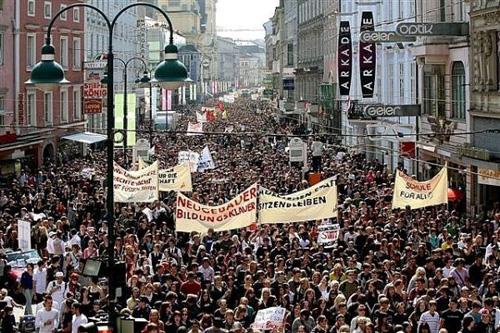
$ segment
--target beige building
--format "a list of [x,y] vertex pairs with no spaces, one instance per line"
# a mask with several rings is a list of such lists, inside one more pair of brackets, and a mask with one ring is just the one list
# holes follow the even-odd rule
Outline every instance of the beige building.
[[[422,163],[417,162],[419,178],[427,179],[437,173],[441,166],[448,162],[449,186],[465,191],[467,181],[465,175],[459,171],[466,168],[458,153],[459,147],[463,146],[469,139],[466,135],[459,135],[467,130],[469,102],[468,89],[470,78],[466,69],[469,68],[469,36],[433,36],[431,37],[419,37],[411,50],[416,59],[417,64],[418,90],[418,101],[421,106],[422,113],[419,119],[419,125],[417,145],[417,157]],[[462,23],[469,20],[467,1],[458,1],[454,6],[443,6],[439,0],[426,0],[416,4],[416,21],[431,23]]]
[[195,44],[198,40],[201,32],[200,21],[201,16],[198,1],[196,0],[159,0],[159,6],[167,12],[176,30],[186,38],[188,44]]
[[471,0],[470,26],[472,45],[469,59],[471,63],[470,70],[471,81],[470,90],[470,108],[468,114],[469,131],[476,131],[497,130],[479,133],[470,136],[470,145],[460,150],[461,158],[471,172],[468,178],[468,202],[472,211],[478,211],[484,208],[490,209],[494,203],[500,201],[499,187],[500,183],[500,136],[499,132],[500,126],[500,1]]

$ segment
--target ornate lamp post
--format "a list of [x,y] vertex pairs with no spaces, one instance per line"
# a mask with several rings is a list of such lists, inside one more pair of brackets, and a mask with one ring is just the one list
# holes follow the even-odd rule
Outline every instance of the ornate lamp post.
[[[107,68],[114,69],[113,36],[117,21],[121,14],[132,7],[143,6],[151,7],[161,13],[165,18],[169,26],[170,32],[169,44],[165,48],[165,58],[156,68],[153,81],[163,87],[170,89],[175,89],[183,85],[188,78],[187,70],[183,63],[178,60],[178,49],[173,43],[173,26],[169,17],[161,8],[149,3],[134,3],[125,7],[111,20],[97,7],[83,3],[76,3],[60,10],[52,19],[48,27],[45,44],[41,51],[41,61],[33,67],[30,79],[25,83],[34,85],[43,90],[50,90],[60,85],[70,83],[65,79],[63,67],[55,61],[55,49],[51,43],[51,33],[55,20],[63,13],[76,7],[84,7],[94,10],[100,14],[106,23],[109,32],[108,39]],[[112,269],[115,263],[114,249],[116,236],[114,221],[114,184],[113,180],[114,118],[114,79],[113,70],[109,70],[107,84],[107,160],[106,177],[107,195],[106,200],[109,244],[108,259],[109,277],[108,275],[109,292],[108,296],[109,302],[109,320],[112,327],[116,327],[116,311],[115,307],[117,282],[118,278],[126,278],[114,276]]]

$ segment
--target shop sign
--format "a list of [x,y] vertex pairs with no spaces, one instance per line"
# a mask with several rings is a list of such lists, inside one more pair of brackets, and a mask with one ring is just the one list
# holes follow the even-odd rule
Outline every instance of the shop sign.
[[[376,70],[376,44],[372,42],[369,43],[360,41],[359,44],[359,66],[361,87],[363,98],[372,98],[374,93],[375,78]],[[361,25],[360,32],[369,31],[374,31],[374,27],[373,12],[362,12]]]
[[100,99],[87,99],[85,100],[84,101],[84,114],[98,114],[102,112],[102,100]]
[[92,73],[94,74],[89,75],[89,79],[84,83],[83,94],[85,99],[91,99],[102,98],[106,97],[107,93],[107,90],[105,85],[101,84],[100,80],[100,76],[98,74]]
[[348,96],[350,91],[351,82],[352,74],[352,41],[351,34],[350,25],[349,21],[341,21],[339,29],[340,29],[339,35],[338,50],[338,77],[340,93],[341,96]]
[[458,148],[458,154],[463,157],[467,157],[475,159],[489,161],[490,159],[490,152],[486,149],[479,148],[465,145]]
[[105,69],[107,65],[107,61],[105,60],[98,60],[94,61],[90,61],[84,62],[84,69]]
[[18,118],[19,124],[24,124],[24,95],[23,93],[19,93],[18,95],[18,99],[17,104],[18,102],[18,106],[19,120]]
[[500,171],[498,170],[494,170],[478,168],[478,183],[480,184],[494,186],[500,186]]
[[395,117],[395,116],[399,117],[404,116],[418,116],[420,113],[420,105],[386,105],[377,104],[373,105],[366,105],[363,110],[364,115],[369,118],[380,117]]
[[416,37],[409,36],[403,36],[398,34],[394,31],[365,31],[360,34],[360,41],[367,43],[383,43],[406,42],[412,42],[416,41]]
[[469,23],[411,23],[401,22],[396,27],[396,31],[399,35],[404,36],[469,36]]

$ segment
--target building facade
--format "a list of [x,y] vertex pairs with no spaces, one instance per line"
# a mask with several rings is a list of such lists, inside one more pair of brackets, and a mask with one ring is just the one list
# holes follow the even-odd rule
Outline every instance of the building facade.
[[297,45],[298,53],[297,66],[295,72],[296,79],[295,86],[296,99],[304,101],[308,103],[318,103],[319,99],[319,87],[323,80],[324,58],[324,31],[324,13],[327,2],[319,0],[298,0],[297,5],[297,10],[298,28],[297,32],[298,40]]
[[[119,58],[126,62],[131,58],[135,57],[139,57],[147,59],[147,46],[145,45],[144,30],[144,26],[139,25],[145,14],[145,9],[140,7],[132,7],[123,13],[117,22],[113,39],[113,46],[115,58]],[[85,9],[85,42],[87,46],[85,54],[85,62],[91,62],[100,57],[108,52],[108,42],[109,34],[107,26],[99,13],[90,9]],[[135,0],[126,0],[118,2],[114,1],[89,0],[88,3],[102,10],[108,18],[113,18],[122,9],[126,6],[136,2]],[[127,82],[129,90],[134,87],[134,82],[144,70],[143,64],[139,61],[135,61],[129,64],[127,72]],[[124,92],[124,71],[123,64],[118,60],[115,61],[114,76],[114,88],[117,93]],[[88,116],[88,127],[91,129],[100,130],[106,128],[107,116],[105,107],[102,113]]]
[[222,37],[217,37],[217,46],[216,46],[218,54],[217,61],[218,61],[217,68],[217,74],[216,79],[218,83],[218,89],[219,93],[223,93],[235,88],[236,85],[235,78],[239,76],[239,50],[234,40],[230,38]]
[[470,110],[467,118],[469,131],[473,132],[493,129],[495,131],[481,132],[470,136],[469,145],[460,149],[459,154],[468,170],[467,197],[470,211],[475,212],[491,208],[494,203],[500,201],[499,189],[500,183],[500,154],[499,150],[500,135],[498,130],[500,126],[500,1],[483,1],[473,0],[470,6],[470,29],[472,42],[469,60],[471,64],[470,69]]
[[295,68],[297,67],[298,55],[298,37],[297,33],[298,27],[297,4],[297,0],[291,0],[283,2],[283,17],[284,29],[282,46],[283,44],[283,78],[282,76],[284,107],[288,110],[293,110],[296,98],[295,95]]
[[31,70],[41,58],[41,47],[45,44],[46,30],[51,20],[56,13],[73,3],[73,1],[65,0],[39,1],[28,0],[24,1],[9,1],[9,5],[14,5],[13,30],[13,48],[6,55],[12,58],[8,61],[13,64],[14,88],[15,93],[14,120],[16,131],[15,141],[0,145],[0,159],[12,171],[12,165],[19,173],[21,167],[35,168],[45,162],[60,162],[60,158],[64,156],[64,151],[58,151],[61,137],[68,133],[82,131],[85,124],[82,113],[81,99],[83,80],[83,52],[85,44],[84,31],[84,14],[82,8],[76,8],[66,11],[56,20],[51,33],[51,41],[56,51],[56,59],[64,68],[66,77],[71,83],[51,91],[42,91],[24,83],[30,78]]
[[[427,179],[434,175],[447,162],[450,187],[469,192],[471,187],[466,186],[468,176],[460,170],[466,170],[466,165],[459,154],[459,149],[469,142],[470,137],[464,133],[468,131],[468,125],[470,121],[470,75],[467,69],[472,65],[469,61],[470,44],[471,40],[468,36],[427,36],[418,38],[412,49],[412,54],[415,56],[418,68],[417,73],[418,80],[417,99],[421,107],[422,113],[419,118],[417,147],[418,168],[415,172],[423,179]],[[415,13],[417,22],[429,22],[460,23],[469,22],[469,3],[461,0],[443,7],[442,1],[432,0],[427,0],[422,2],[417,2]]]
[[[15,9],[14,2],[10,1],[0,2],[0,77],[3,77],[0,81],[0,137],[8,132],[10,134],[15,133],[15,127],[7,127],[15,124],[15,84],[14,49],[14,36],[12,23],[15,19]],[[0,146],[2,141],[0,139]]]
[[266,67],[265,68],[266,55],[266,51],[263,45],[259,45],[258,41],[247,41],[243,42],[239,41],[237,43],[239,51],[239,69],[238,88],[254,88],[258,87],[262,84]]

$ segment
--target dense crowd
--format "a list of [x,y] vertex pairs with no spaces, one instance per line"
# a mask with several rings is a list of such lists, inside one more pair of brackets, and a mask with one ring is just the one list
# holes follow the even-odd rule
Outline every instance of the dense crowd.
[[[123,296],[119,300],[120,314],[148,320],[143,332],[239,332],[259,332],[251,326],[258,310],[278,306],[287,309],[283,327],[273,328],[274,332],[309,333],[344,332],[367,333],[377,332],[434,333],[442,332],[485,333],[500,331],[498,252],[500,208],[496,206],[471,218],[443,206],[417,210],[391,210],[393,174],[377,160],[367,161],[364,155],[316,143],[320,140],[309,137],[309,146],[316,150],[314,163],[324,179],[335,175],[339,193],[338,223],[341,227],[338,242],[326,247],[317,243],[318,226],[325,221],[306,221],[294,224],[257,226],[231,232],[175,233],[175,193],[164,193],[161,200],[152,204],[115,204],[117,238],[114,255],[126,265]],[[2,258],[0,302],[2,306],[2,332],[12,332],[16,323],[12,308],[21,307],[26,315],[35,315],[38,332],[77,332],[80,325],[108,310],[107,278],[86,277],[81,273],[87,261],[106,257],[108,249],[104,180],[105,154],[96,150],[89,156],[64,165],[47,165],[36,172],[25,170],[0,192],[0,247],[18,250],[17,219],[32,221],[32,245],[42,259],[19,274]],[[302,167],[288,164],[287,138],[304,130],[291,120],[279,121],[266,105],[241,98],[227,108],[227,116],[205,124],[205,132],[218,135],[191,136],[159,133],[155,135],[156,157],[164,167],[176,165],[179,150],[201,151],[208,144],[217,168],[193,175],[193,192],[188,195],[203,204],[216,205],[224,203],[256,181],[275,193],[290,194],[309,186]],[[194,107],[185,110],[180,120],[179,128],[196,119]],[[85,168],[94,168],[95,174],[90,178],[80,172]],[[123,164],[125,159],[118,154],[117,161]],[[145,207],[152,211],[151,216],[144,213]],[[323,156],[318,158],[318,146]]]

